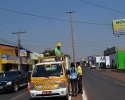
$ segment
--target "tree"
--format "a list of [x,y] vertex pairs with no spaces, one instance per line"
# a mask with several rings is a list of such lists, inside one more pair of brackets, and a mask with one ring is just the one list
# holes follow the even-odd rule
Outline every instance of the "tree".
[[48,56],[47,54],[48,52],[49,56],[55,56],[55,51],[53,50],[46,50],[41,54],[44,54],[45,57]]

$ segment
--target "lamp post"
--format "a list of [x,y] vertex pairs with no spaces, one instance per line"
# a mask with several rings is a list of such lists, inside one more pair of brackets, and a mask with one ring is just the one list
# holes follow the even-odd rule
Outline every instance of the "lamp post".
[[76,61],[75,56],[74,41],[74,36],[72,23],[72,13],[76,12],[74,11],[68,11],[65,13],[69,13],[70,15],[70,21],[71,29],[72,41],[72,47],[73,53],[73,57],[74,65]]

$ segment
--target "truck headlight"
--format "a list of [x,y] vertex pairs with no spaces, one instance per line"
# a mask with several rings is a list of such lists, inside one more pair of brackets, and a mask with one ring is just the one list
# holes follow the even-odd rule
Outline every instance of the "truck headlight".
[[12,84],[11,80],[10,82],[7,82],[7,85],[11,85]]
[[66,85],[64,84],[60,84],[60,88],[66,88]]

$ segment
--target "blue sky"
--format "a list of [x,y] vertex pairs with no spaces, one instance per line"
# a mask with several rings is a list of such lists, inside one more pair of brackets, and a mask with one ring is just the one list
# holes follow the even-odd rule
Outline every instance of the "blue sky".
[[[49,19],[44,18],[40,17],[30,16],[12,12],[3,10],[0,10],[0,37],[16,42],[17,42],[17,35],[12,34],[12,32],[21,31],[26,31],[26,33],[25,34],[21,34],[21,43],[28,48],[29,48],[34,51],[39,52],[43,52],[45,48],[49,48],[54,49],[56,45],[57,41],[62,43],[62,52],[63,52],[72,56],[71,34],[70,23],[68,22]],[[72,14],[72,17],[73,21],[86,22],[91,23],[112,24],[112,20],[122,18],[124,18],[125,14],[125,13],[120,13],[109,10],[95,6],[83,3],[84,0],[0,0],[0,8],[16,11],[20,12],[25,13],[42,16],[51,18],[55,18],[60,19],[69,20],[70,15],[66,13],[66,11],[71,10],[75,10],[75,13]],[[73,23],[74,36],[75,40],[75,44],[76,60],[80,60],[85,56],[87,56],[97,54],[102,54],[104,50],[108,47],[110,48],[111,47],[115,46],[120,47],[124,47],[125,45],[125,40],[124,36],[119,37],[119,38],[114,36],[113,34],[112,27],[111,25],[98,25],[79,23]],[[125,0],[85,0],[92,3],[107,7],[124,12],[125,6],[124,7],[125,1]]]

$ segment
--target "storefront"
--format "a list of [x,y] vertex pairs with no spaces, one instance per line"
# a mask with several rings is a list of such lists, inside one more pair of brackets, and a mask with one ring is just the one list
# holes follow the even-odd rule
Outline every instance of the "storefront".
[[112,48],[108,48],[108,49],[104,51],[104,55],[107,56],[108,55],[110,59],[110,67],[113,68],[121,69],[125,69],[125,48],[121,48],[113,47]]
[[0,50],[0,57],[1,55],[0,60],[0,71],[10,70],[12,68],[16,68],[17,66],[17,64],[14,64],[13,56],[14,58],[15,56],[15,52],[13,52],[5,50]]
[[[13,70],[17,70],[18,66],[18,56],[15,55],[15,52],[6,51],[4,50],[0,50],[0,56],[1,54],[0,61],[0,71],[6,71]],[[21,63],[21,67],[23,68],[26,73],[29,69],[27,65],[29,64],[27,63],[28,61],[27,57],[21,57],[20,59]]]

